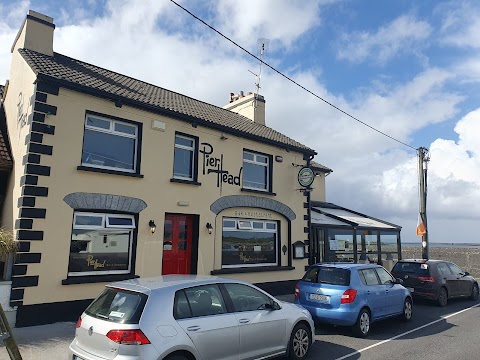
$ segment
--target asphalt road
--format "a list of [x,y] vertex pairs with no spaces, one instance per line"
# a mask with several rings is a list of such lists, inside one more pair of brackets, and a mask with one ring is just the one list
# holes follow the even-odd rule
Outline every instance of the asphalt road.
[[372,324],[371,333],[367,339],[361,339],[354,337],[349,329],[331,326],[317,326],[316,333],[316,340],[308,357],[309,360],[352,360],[356,359],[381,360],[414,360],[453,359],[457,360],[470,359],[480,359],[480,342],[478,338],[480,331],[480,302],[460,299],[450,300],[447,307],[441,308],[428,302],[419,300],[414,302],[414,316],[412,321],[406,323],[398,319],[390,319]]
[[[477,337],[480,332],[480,301],[474,302],[468,300],[452,300],[446,308],[441,308],[429,303],[417,300],[414,305],[414,317],[411,322],[405,323],[397,319],[391,319],[372,324],[370,336],[366,339],[355,338],[348,329],[330,326],[318,326],[316,330],[316,340],[308,357],[309,360],[352,360],[356,359],[371,360],[431,360],[448,359],[463,360],[480,359],[480,342]],[[57,323],[55,324],[14,329],[14,336],[19,346],[21,354],[24,360],[66,360],[68,346],[74,336],[75,323]],[[5,360],[10,359],[4,347],[0,347],[0,359]]]

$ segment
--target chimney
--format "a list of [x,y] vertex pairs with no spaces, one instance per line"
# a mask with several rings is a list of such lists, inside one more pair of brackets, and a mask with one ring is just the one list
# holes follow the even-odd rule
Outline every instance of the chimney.
[[230,103],[223,108],[244,116],[248,118],[253,122],[263,125],[265,125],[265,101],[263,96],[255,94],[250,92],[245,96],[243,90],[236,97],[233,92],[230,95]]
[[23,48],[35,51],[46,55],[53,56],[53,34],[55,27],[53,22],[53,18],[44,15],[31,10],[30,9],[16,37],[11,49],[12,53],[18,49]]

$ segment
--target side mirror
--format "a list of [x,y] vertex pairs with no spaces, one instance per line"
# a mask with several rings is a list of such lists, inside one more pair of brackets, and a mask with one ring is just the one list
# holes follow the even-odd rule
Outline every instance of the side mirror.
[[470,276],[470,273],[468,272],[464,272],[464,276]]
[[281,307],[276,301],[272,301],[269,303],[267,303],[263,305],[265,309],[276,310],[280,310],[281,308]]
[[399,285],[403,284],[403,280],[399,278],[396,278],[395,280],[395,284],[401,284]]

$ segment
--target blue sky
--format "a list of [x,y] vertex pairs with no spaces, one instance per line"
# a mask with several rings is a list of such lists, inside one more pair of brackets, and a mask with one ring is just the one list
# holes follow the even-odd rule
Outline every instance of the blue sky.
[[[433,1],[328,0],[308,1],[264,0],[179,1],[178,2],[249,51],[257,55],[258,38],[269,39],[266,62],[318,95],[372,126],[415,148],[421,146],[430,149],[428,209],[431,242],[480,242],[476,227],[480,219],[480,7],[478,0]],[[0,84],[9,78],[10,47],[29,8],[53,17],[56,25],[54,47],[56,52],[116,71],[219,106],[227,104],[229,92],[253,91],[255,79],[250,71],[259,72],[259,63],[167,0],[67,1],[36,1],[0,0]],[[401,225],[403,241],[421,241],[415,235],[418,208],[417,163],[415,151],[362,126],[263,66],[260,92],[266,97],[266,124],[318,151],[316,161],[333,169],[333,173],[327,177],[327,201]]]

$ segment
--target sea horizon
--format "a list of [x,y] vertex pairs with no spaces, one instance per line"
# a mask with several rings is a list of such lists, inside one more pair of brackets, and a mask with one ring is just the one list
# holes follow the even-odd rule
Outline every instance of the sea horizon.
[[[479,248],[480,250],[480,243],[461,242],[455,243],[457,242],[451,242],[447,243],[441,242],[429,242],[429,246],[430,248],[434,247],[439,248],[439,247],[452,248]],[[401,242],[401,245],[404,246],[421,247],[421,241],[417,242]]]

